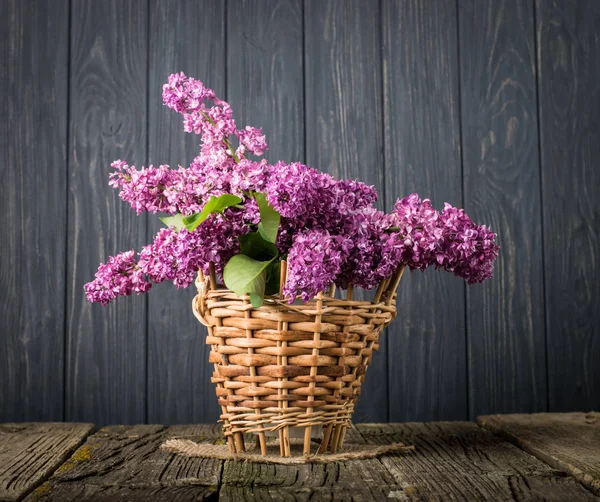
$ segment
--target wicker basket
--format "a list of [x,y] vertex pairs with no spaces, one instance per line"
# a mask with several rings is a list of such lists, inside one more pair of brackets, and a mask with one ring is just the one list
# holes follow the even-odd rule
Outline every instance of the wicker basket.
[[[345,299],[334,298],[335,290],[319,293],[312,302],[290,305],[276,297],[267,297],[262,307],[253,308],[247,295],[239,297],[229,290],[218,287],[213,267],[209,278],[200,272],[196,283],[198,294],[193,301],[193,310],[198,320],[208,328],[206,343],[211,346],[209,361],[215,364],[212,381],[216,384],[217,399],[222,410],[221,419],[231,453],[245,451],[243,433],[256,433],[262,456],[267,454],[265,432],[278,431],[281,456],[290,456],[290,428],[304,428],[304,454],[310,454],[312,428],[323,428],[323,439],[316,453],[335,452],[343,443],[367,368],[378,345],[379,333],[396,317],[395,293],[405,267],[400,268],[393,277],[380,283],[373,301],[356,301],[352,299],[353,289],[349,286]],[[283,262],[281,278],[285,281],[285,262]]]

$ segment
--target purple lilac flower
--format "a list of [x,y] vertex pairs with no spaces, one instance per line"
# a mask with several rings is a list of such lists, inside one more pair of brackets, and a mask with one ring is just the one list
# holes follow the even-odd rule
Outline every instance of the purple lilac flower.
[[306,222],[299,218],[297,219],[289,219],[282,216],[280,223],[279,230],[277,236],[276,244],[281,255],[284,256],[288,254],[291,247],[294,236],[302,231],[302,230],[307,228]]
[[353,180],[336,180],[334,184],[331,186],[331,190],[333,198],[331,202],[332,209],[336,208],[341,213],[351,212],[371,206],[376,202],[378,197],[375,187],[367,185],[361,182]]
[[138,265],[135,258],[135,250],[130,250],[109,258],[108,263],[100,265],[93,281],[86,284],[84,288],[88,300],[92,302],[97,302],[105,305],[118,296],[127,296],[134,292],[138,294],[144,293],[150,290],[151,284],[143,278],[143,274]]
[[244,129],[236,131],[236,134],[240,142],[240,146],[236,152],[239,156],[243,156],[247,150],[248,151],[257,156],[262,156],[268,148],[265,135],[262,134],[262,129],[258,129],[247,125]]
[[171,184],[170,172],[167,166],[162,165],[157,168],[150,166],[137,171],[135,166],[129,166],[125,161],[117,160],[110,165],[116,170],[110,174],[109,185],[116,189],[120,189],[120,198],[129,203],[134,210],[139,214],[144,211],[158,212],[162,211],[167,212],[175,212],[176,208],[172,208],[164,194],[164,188]]
[[256,162],[246,159],[242,159],[239,164],[235,165],[231,170],[229,174],[230,189],[231,193],[240,195],[247,191],[265,192],[267,183],[270,176],[271,168],[264,158],[260,162]]
[[413,193],[407,197],[398,200],[395,205],[393,213],[396,218],[396,224],[399,228],[398,233],[404,238],[404,249],[402,260],[412,269],[418,268],[422,271],[435,263],[438,242],[442,235],[439,225],[439,213],[433,208],[429,199],[421,200],[417,194]]
[[202,138],[201,153],[201,158],[215,166],[217,166],[227,161],[233,154],[232,148],[228,142],[228,137],[236,132],[235,122],[232,117],[231,109],[227,103],[219,100],[222,106],[214,106],[204,111],[184,114],[184,131],[200,134]]
[[210,262],[214,263],[217,274],[221,273],[223,268],[229,259],[239,251],[239,245],[238,238],[249,230],[244,221],[244,213],[240,211],[230,211],[225,215],[212,215],[193,232],[189,232],[184,229],[178,231],[173,228],[162,228],[155,237],[153,244],[144,247],[140,254],[139,266],[152,282],[158,283],[170,280],[178,287],[186,287],[193,282],[197,271],[202,268],[208,274]]
[[328,174],[323,173],[299,163],[287,164],[283,162],[277,162],[266,174],[265,190],[269,201],[278,212],[285,218],[290,219],[287,223],[288,228],[296,228],[313,227],[323,229],[337,235],[350,217],[357,212],[372,205],[377,199],[377,194],[374,187],[352,180],[336,180]]
[[283,162],[277,162],[272,168],[265,187],[268,201],[283,217],[294,218],[312,209],[318,194],[317,190],[319,186],[321,173],[300,163],[295,162],[288,165]]
[[[116,170],[110,174],[109,185],[118,190],[121,199],[129,203],[134,210],[139,214],[145,210],[153,213],[164,212],[173,214],[179,212],[185,215],[200,211],[210,195],[225,193],[230,187],[221,187],[216,183],[210,185],[210,189],[202,190],[207,185],[199,180],[207,181],[207,176],[195,169],[184,169],[180,167],[176,170],[170,169],[168,165],[143,167],[139,170],[123,161],[117,160],[110,165]],[[220,174],[215,177],[220,178]]]
[[441,215],[441,226],[443,234],[440,240],[440,251],[436,257],[437,265],[465,279],[470,284],[481,282],[491,277],[493,272],[493,261],[497,258],[499,246],[494,243],[496,234],[490,231],[485,225],[481,226],[476,225],[468,216],[463,209],[458,209],[446,203]]
[[215,100],[215,92],[205,86],[201,81],[186,77],[184,72],[169,75],[168,83],[164,84],[162,96],[165,105],[179,113],[189,113],[203,109],[203,100]]
[[[242,158],[246,151],[258,156],[263,155],[268,148],[265,136],[260,129],[249,126],[238,130],[235,123],[230,105],[216,96],[213,90],[209,89],[201,82],[190,77],[186,77],[184,73],[170,75],[168,83],[163,86],[163,103],[184,116],[184,131],[202,135],[202,156],[217,164],[225,159],[224,156],[235,156],[229,141],[230,136],[236,136],[239,141],[239,146],[235,153],[238,158]],[[207,105],[207,101],[212,101],[212,106]]]
[[213,106],[202,112],[193,112],[184,116],[184,130],[187,132],[194,132],[197,134],[202,134],[202,141],[206,144],[220,144],[231,135],[237,133],[232,111],[228,103],[220,100],[216,100],[217,105]]
[[485,226],[477,226],[462,209],[458,209],[447,203],[441,213],[432,208],[428,199],[421,201],[416,193],[398,201],[393,209],[400,228],[398,234],[403,236],[406,248],[402,261],[411,267],[423,270],[430,266],[441,267],[467,280],[470,284],[482,281],[492,276],[493,262],[497,257],[499,248],[494,242],[496,235]]
[[187,287],[193,282],[198,270],[203,269],[208,275],[210,262],[214,263],[217,274],[221,274],[224,266],[233,255],[239,252],[238,237],[248,231],[248,218],[257,219],[251,211],[228,210],[225,215],[212,215],[192,233],[184,229],[178,231],[173,228],[163,228],[156,235],[152,244],[143,247],[137,261],[133,250],[111,257],[106,264],[100,264],[95,280],[85,285],[85,291],[89,301],[102,303],[104,306],[116,297],[129,295],[133,292],[141,293],[149,290],[152,284],[171,280],[178,288]]
[[335,282],[341,287],[346,288],[349,284],[366,289],[371,289],[377,286],[381,280],[391,276],[400,264],[404,249],[404,243],[393,234],[387,234],[385,230],[391,226],[392,217],[374,208],[370,207],[357,212],[348,220],[344,229],[344,235],[352,244],[342,267],[342,272]]
[[320,291],[324,290],[333,283],[340,272],[342,263],[351,245],[350,240],[341,236],[330,235],[328,232],[314,231],[296,234],[288,256],[288,276],[283,292],[292,304],[299,291],[303,300],[307,301],[312,298]]
[[[228,143],[228,137],[237,133],[235,122],[232,115],[232,111],[228,103],[216,97],[214,91],[208,88],[201,82],[192,78],[186,77],[184,73],[170,75],[168,83],[163,86],[163,103],[183,115],[185,132],[192,132],[202,136],[201,158],[217,166],[235,154]],[[212,101],[212,106],[208,106],[208,101]]]

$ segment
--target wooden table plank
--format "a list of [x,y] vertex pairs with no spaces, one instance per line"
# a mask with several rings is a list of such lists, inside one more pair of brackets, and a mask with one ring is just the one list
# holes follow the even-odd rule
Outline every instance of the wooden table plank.
[[26,500],[51,500],[63,502],[77,502],[91,500],[95,502],[111,502],[115,501],[142,502],[150,501],[155,502],[170,502],[174,501],[181,502],[204,500],[216,500],[218,496],[217,492],[218,488],[214,486],[197,486],[193,485],[175,486],[164,485],[142,486],[124,486],[96,485],[77,482],[73,483],[61,483],[51,486],[45,483]]
[[221,501],[283,500],[386,500],[395,493],[402,493],[402,489],[378,459],[370,459],[324,464],[312,464],[290,465],[226,461],[224,467],[220,497]]
[[382,458],[381,462],[387,467],[402,490],[397,496],[410,500],[557,500],[600,500],[573,479],[554,470],[546,464],[470,422],[438,422],[433,423],[381,424],[358,424],[357,428],[368,442],[374,444],[386,444],[392,441],[399,441],[415,445],[416,449],[413,453],[393,454]]
[[[388,500],[402,493],[402,489],[396,482],[385,466],[377,459],[367,459],[325,464],[314,464],[294,465],[251,463],[229,461],[225,462],[220,493],[220,500],[233,502],[263,500],[267,501],[294,500]],[[346,444],[364,443],[364,440],[355,428],[350,428],[345,439]]]
[[[109,426],[88,437],[85,443],[65,462],[61,463],[91,431],[94,426],[87,424],[0,424],[0,491],[0,500],[19,500],[57,469],[52,476],[28,496],[26,500],[198,500],[221,498],[226,501],[251,500],[383,500],[392,498],[404,500],[600,500],[574,478],[595,490],[600,462],[600,413],[549,414],[480,417],[481,424],[495,431],[495,435],[471,422],[387,424],[363,424],[348,433],[346,441],[379,444],[401,441],[416,446],[416,451],[384,456],[379,459],[358,460],[325,464],[283,465],[183,457],[168,453],[158,448],[168,438],[177,437],[212,443],[222,440],[219,425],[198,425],[165,427],[157,425]],[[541,460],[523,450],[539,455]],[[516,443],[521,449],[503,439]]]
[[519,414],[482,416],[478,418],[479,424],[557,469],[563,470],[573,476],[594,493],[600,496],[600,413],[544,413],[527,415]]
[[8,501],[19,500],[39,485],[53,473],[85,439],[93,430],[93,424],[67,423],[5,423],[0,425],[0,501]]
[[218,489],[223,462],[215,459],[189,458],[175,455],[161,450],[160,446],[166,439],[175,437],[186,438],[198,442],[214,442],[221,439],[219,425],[197,425],[164,427],[160,425],[136,425],[132,426],[110,426],[102,429],[88,439],[56,472],[49,480],[32,493],[28,500],[53,500],[57,501],[93,498],[97,500],[174,500],[200,500],[214,496]]

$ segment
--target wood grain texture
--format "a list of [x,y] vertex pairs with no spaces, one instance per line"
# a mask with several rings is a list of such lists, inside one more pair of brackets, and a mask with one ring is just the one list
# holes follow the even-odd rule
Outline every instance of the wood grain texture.
[[83,293],[83,285],[94,277],[98,263],[119,252],[141,247],[145,240],[146,216],[137,217],[129,205],[121,201],[107,183],[111,162],[118,157],[138,166],[144,163],[146,157],[147,25],[147,2],[140,0],[125,2],[114,0],[104,2],[84,1],[73,2],[71,20],[69,195],[68,287],[67,374],[66,420],[93,420],[100,424],[111,422],[141,422],[145,420],[146,322],[146,306],[144,297],[121,299],[106,307],[88,303]]
[[528,415],[494,415],[478,417],[478,423],[503,438],[555,468],[568,473],[597,495],[600,495],[600,413],[570,413],[566,414],[550,413],[543,413]]
[[222,440],[219,428],[213,425],[198,425],[165,427],[158,425],[136,425],[132,426],[109,426],[101,429],[87,440],[55,473],[49,480],[32,493],[30,500],[75,500],[83,498],[91,498],[101,500],[200,500],[214,495],[220,482],[222,462],[214,459],[190,458],[172,455],[159,448],[166,439],[174,437],[189,439],[198,442]]
[[93,424],[61,423],[0,423],[0,501],[13,501],[20,500],[44,481],[62,464],[93,430]]
[[[187,166],[199,153],[200,136],[184,133],[182,116],[162,105],[162,87],[171,73],[183,71],[187,75],[201,80],[223,98],[225,91],[225,8],[223,2],[203,1],[150,1],[150,29],[149,134],[149,162],[155,165],[167,164],[176,169],[178,165]],[[208,362],[209,347],[205,345],[206,330],[192,314],[191,301],[196,292],[193,284],[186,290],[177,290],[172,283],[156,285],[148,295],[148,422],[153,423],[216,422],[220,411],[211,378],[213,369]],[[151,242],[157,231],[164,226],[156,215],[149,215],[147,242]]]
[[382,463],[387,467],[403,490],[406,500],[487,500],[491,501],[550,500],[599,500],[574,479],[554,470],[542,462],[470,422],[441,422],[435,423],[377,424],[360,424],[356,426],[368,443],[385,444],[391,441],[399,441],[416,446],[412,454],[394,454],[381,459]]
[[0,83],[2,90],[0,101],[0,175],[2,191],[0,210],[4,221],[0,243],[0,382],[0,421],[44,420],[63,420],[64,313],[65,309],[66,197],[67,99],[68,1],[62,0],[50,4],[31,1],[7,0],[0,2]]
[[[434,206],[442,208],[445,201],[461,207],[462,193],[460,144],[456,1],[422,2],[418,0],[383,2],[383,43],[386,205],[390,208],[397,199],[416,191],[424,198],[430,198]],[[399,289],[398,316],[388,329],[389,419],[393,421],[428,419],[465,419],[467,414],[467,389],[464,300],[464,283],[451,275],[430,270],[424,275],[417,271],[404,275]]]
[[118,486],[105,486],[91,485],[75,482],[69,484],[64,483],[50,488],[50,484],[45,484],[24,500],[28,502],[46,501],[69,502],[79,502],[83,500],[92,500],[96,502],[113,502],[117,501],[130,502],[145,502],[149,501],[158,502],[195,502],[205,500],[217,500],[217,493],[214,487],[196,486],[192,485],[182,486],[144,486],[140,487]]
[[304,108],[303,87],[302,0],[286,0],[275,2],[267,0],[234,0],[227,3],[227,99],[233,108],[238,129],[247,125],[262,128],[270,147],[265,156],[272,163],[282,160],[289,162],[304,160]]
[[[306,101],[306,160],[308,165],[341,178],[358,179],[376,187],[380,196],[379,207],[383,210],[385,189],[383,161],[382,100],[381,96],[380,13],[377,3],[339,0],[307,0],[304,5],[305,72],[304,77]],[[365,380],[353,421],[386,421],[388,416],[387,359],[385,354],[388,350],[387,335],[380,336],[380,351],[374,357]],[[362,292],[358,291],[354,298],[363,299]]]
[[277,501],[282,500],[296,501],[317,500],[388,500],[398,494],[402,494],[402,489],[378,459],[371,459],[323,464],[285,465],[226,461],[224,466],[222,484],[219,494],[219,500],[231,502],[261,500]]
[[542,243],[536,90],[535,41],[532,3],[486,0],[459,3],[462,134],[465,209],[477,223],[489,225],[497,234],[501,248],[493,278],[483,284],[467,287],[467,305],[470,418],[487,410],[499,412],[522,412],[547,409]]
[[[229,501],[274,500],[388,500],[402,494],[402,488],[394,482],[388,471],[377,458],[350,461],[321,464],[290,465],[227,461],[224,465],[221,487],[219,493],[220,500]],[[360,444],[366,442],[354,426],[353,427],[348,429],[344,444]]]
[[539,93],[544,235],[544,261],[546,280],[546,305],[548,364],[549,409],[553,411],[600,409],[600,393],[597,388],[600,381],[600,313],[600,161],[600,65],[600,3],[595,1],[573,2],[556,0],[536,2],[539,78]]

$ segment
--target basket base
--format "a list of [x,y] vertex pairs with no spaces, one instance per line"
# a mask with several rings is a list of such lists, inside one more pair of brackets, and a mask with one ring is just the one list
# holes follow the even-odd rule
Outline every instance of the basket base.
[[303,455],[310,455],[316,443],[317,453],[325,453],[329,451],[335,454],[343,445],[348,427],[352,427],[349,421],[345,423],[331,424],[326,426],[316,425],[308,427],[294,426],[287,426],[274,431],[263,430],[258,432],[254,431],[244,434],[240,432],[225,433],[229,450],[231,454],[247,452],[244,435],[247,440],[248,436],[256,438],[256,444],[260,449],[263,456],[267,456],[267,442],[277,442],[279,446],[281,457],[289,457],[291,444],[295,442],[303,445]]
[[[304,439],[306,427],[292,427],[288,427],[290,439]],[[311,439],[323,439],[323,428],[315,426],[311,428]],[[275,438],[279,439],[280,435],[279,431],[265,431],[265,436],[268,438]]]
[[284,457],[279,454],[279,445],[272,440],[268,440],[268,451],[266,455],[262,455],[260,449],[256,446],[250,445],[247,451],[239,453],[231,453],[226,445],[217,445],[206,443],[196,443],[188,439],[178,439],[167,439],[161,448],[169,452],[189,457],[213,458],[221,460],[239,460],[262,463],[285,464],[327,463],[331,462],[374,458],[394,452],[404,453],[415,449],[411,446],[407,446],[401,443],[394,443],[383,445],[375,445],[350,441],[335,453],[330,453],[305,455],[303,451],[303,445],[301,440],[291,440],[290,456]]

